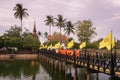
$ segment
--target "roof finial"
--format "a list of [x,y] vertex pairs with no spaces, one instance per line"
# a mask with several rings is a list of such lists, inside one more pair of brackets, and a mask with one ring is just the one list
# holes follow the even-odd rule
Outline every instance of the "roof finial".
[[36,26],[36,22],[34,20],[34,24],[33,33],[32,35],[35,37],[37,37],[37,33]]
[[34,27],[33,32],[37,33],[36,32],[36,22],[34,20]]

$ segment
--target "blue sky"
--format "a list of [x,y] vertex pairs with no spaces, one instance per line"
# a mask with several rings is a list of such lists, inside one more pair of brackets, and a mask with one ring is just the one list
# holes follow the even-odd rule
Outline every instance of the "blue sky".
[[[118,39],[120,39],[120,4],[120,0],[0,0],[0,36],[6,30],[10,28],[10,26],[16,25],[20,25],[20,23],[19,19],[15,19],[13,9],[16,3],[20,3],[23,4],[23,7],[27,8],[30,16],[26,19],[23,20],[23,25],[31,31],[33,30],[34,20],[36,21],[36,26],[38,31],[43,32],[43,33],[47,31],[48,33],[49,31],[49,26],[46,26],[44,22],[45,18],[46,20],[46,15],[52,14],[55,18],[59,14],[63,15],[63,17],[69,19],[67,20],[71,20],[74,23],[78,21],[87,20],[85,19],[90,19],[93,23],[93,27],[96,27],[97,36],[91,40],[98,40],[98,39],[106,36],[112,29],[113,33],[113,36],[117,38]],[[58,31],[60,30],[54,27],[55,28],[52,28],[53,33],[54,31]],[[76,35],[71,35],[76,40],[77,42],[77,38]]]

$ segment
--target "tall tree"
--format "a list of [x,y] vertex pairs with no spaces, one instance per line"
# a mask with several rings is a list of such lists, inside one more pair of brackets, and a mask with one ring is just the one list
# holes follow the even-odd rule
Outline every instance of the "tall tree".
[[22,47],[21,37],[20,36],[21,28],[15,25],[16,26],[11,26],[11,27],[8,31],[7,29],[3,36],[4,40],[4,42],[3,42],[5,47],[15,47],[19,48]]
[[57,25],[59,29],[60,27],[60,35],[61,33],[61,29],[65,27],[65,23],[67,19],[63,19],[63,16],[62,15],[58,15],[58,18],[54,18],[58,21],[54,23],[56,23],[56,27]]
[[43,22],[46,22],[46,25],[50,26],[49,31],[50,36],[51,34],[51,26],[55,25],[54,24],[54,20],[53,16],[49,15],[47,15],[46,20]]
[[38,34],[40,37],[42,35],[40,31],[39,30]]
[[65,34],[70,35],[70,33],[73,33],[74,35],[74,30],[75,30],[74,26],[71,21],[68,21],[66,24],[66,26],[64,30],[65,32]]
[[48,36],[48,33],[46,32],[44,32],[45,38],[49,37]]
[[25,16],[26,19],[29,15],[26,11],[28,10],[25,8],[23,8],[23,5],[19,3],[17,4],[16,5],[13,10],[14,11],[16,12],[14,14],[15,18],[19,18],[21,22],[21,35],[22,33],[22,21]]
[[4,35],[6,36],[13,37],[20,37],[21,28],[16,25],[13,26],[12,25],[10,29],[5,31]]
[[35,50],[39,49],[40,42],[38,38],[33,37],[32,35],[27,35],[29,36],[25,36],[23,40],[23,47],[27,49],[30,49]]
[[78,27],[76,28],[78,39],[80,42],[84,42],[84,41],[88,42],[96,35],[98,34],[95,32],[96,28],[92,26],[94,25],[92,24],[91,20],[83,20],[82,22],[78,21],[76,26]]
[[33,35],[32,34],[29,29],[25,28],[25,30],[22,35],[24,37],[29,35]]

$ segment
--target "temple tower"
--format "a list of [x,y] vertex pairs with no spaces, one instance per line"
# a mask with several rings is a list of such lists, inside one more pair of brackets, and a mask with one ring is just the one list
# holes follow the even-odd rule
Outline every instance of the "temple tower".
[[38,38],[37,33],[36,26],[36,22],[34,20],[34,26],[32,35],[37,38]]

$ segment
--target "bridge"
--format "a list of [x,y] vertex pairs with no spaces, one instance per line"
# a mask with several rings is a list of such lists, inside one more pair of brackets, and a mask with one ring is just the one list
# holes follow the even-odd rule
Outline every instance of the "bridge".
[[71,64],[72,65],[76,68],[80,68],[81,67],[86,68],[91,71],[98,73],[102,73],[106,74],[111,75],[111,80],[113,80],[120,79],[120,59],[117,59],[116,57],[116,53],[110,55],[112,56],[109,58],[105,58],[107,57],[100,55],[100,57],[96,51],[96,55],[92,55],[88,53],[84,53],[79,55],[81,56],[76,56],[75,53],[75,51],[73,55],[71,55],[56,53],[55,51],[47,50],[40,50],[39,55],[40,56],[42,55],[48,57],[48,58],[64,62],[67,64]]

